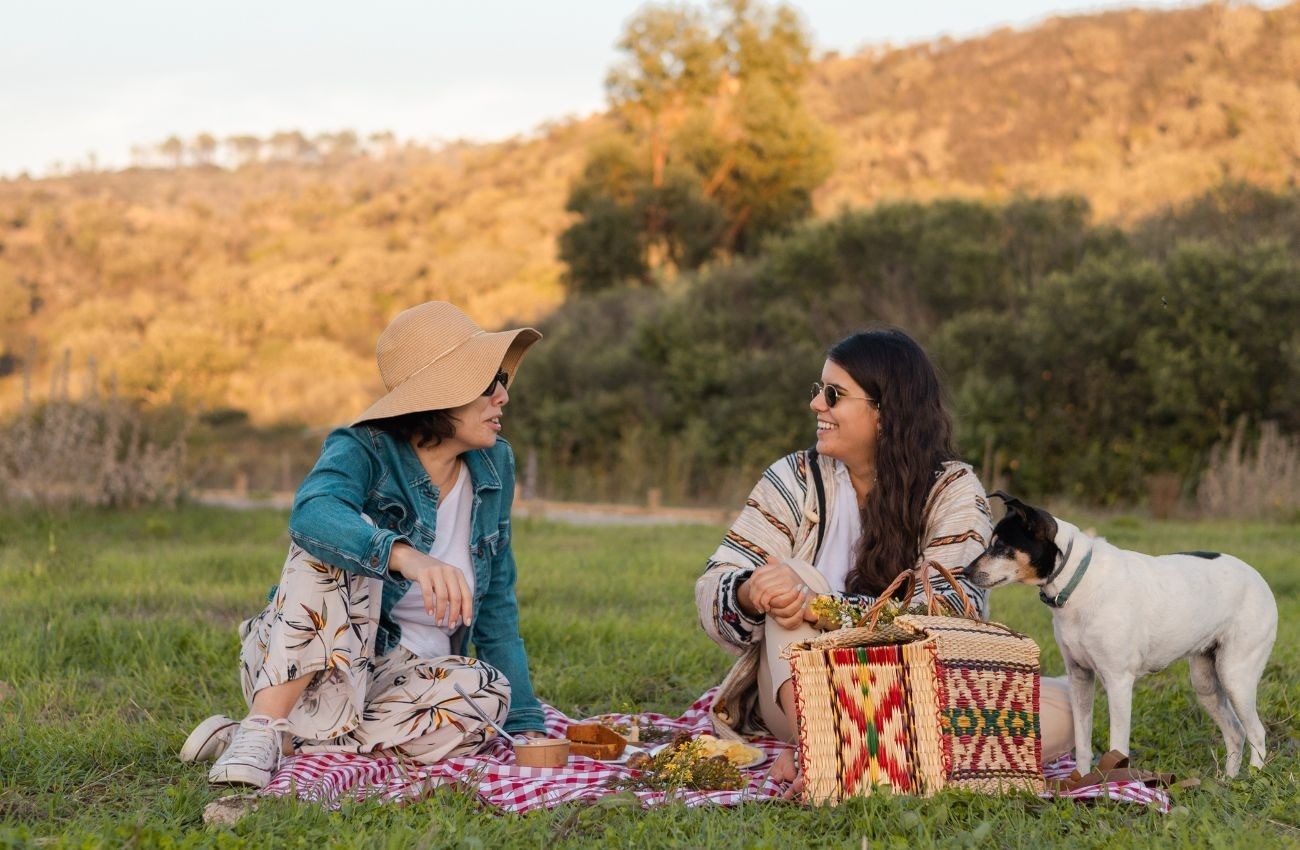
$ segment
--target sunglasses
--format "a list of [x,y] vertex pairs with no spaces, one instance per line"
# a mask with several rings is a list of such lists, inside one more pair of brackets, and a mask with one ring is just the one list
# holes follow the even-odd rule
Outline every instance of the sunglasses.
[[828,408],[834,408],[840,399],[859,399],[868,401],[871,406],[878,410],[880,409],[880,401],[866,396],[852,396],[833,385],[814,382],[811,387],[810,400],[815,399],[820,395],[824,394],[826,403]]
[[493,395],[499,383],[503,389],[507,387],[509,376],[507,372],[503,370],[499,370],[495,375],[487,388],[483,391],[482,395],[486,397]]

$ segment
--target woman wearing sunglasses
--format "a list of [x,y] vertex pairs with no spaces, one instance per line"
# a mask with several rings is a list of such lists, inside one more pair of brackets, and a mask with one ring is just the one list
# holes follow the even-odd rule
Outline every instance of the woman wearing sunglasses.
[[[698,613],[708,635],[739,658],[720,687],[711,709],[720,735],[764,734],[794,742],[797,730],[790,663],[779,656],[785,646],[818,634],[810,602],[823,593],[866,608],[900,572],[934,560],[955,572],[982,552],[991,534],[991,516],[985,492],[971,466],[958,461],[936,371],[920,345],[898,329],[880,328],[851,335],[831,348],[808,404],[815,417],[815,448],[787,455],[767,469],[695,586]],[[961,596],[934,570],[932,581],[938,596],[960,611]],[[958,577],[963,590],[981,616],[987,615],[985,591]],[[779,782],[796,778],[792,754],[788,751],[771,770]],[[1044,741],[1044,752],[1058,755],[1071,749],[1072,740]],[[1063,739],[1071,727],[1067,708],[1064,725],[1054,724],[1052,732]]]
[[[183,761],[217,760],[208,774],[212,783],[266,786],[284,753],[329,752],[398,754],[424,763],[475,751],[494,733],[467,701],[514,733],[542,734],[544,715],[532,689],[524,646],[519,633],[510,519],[515,477],[514,453],[500,435],[509,385],[524,354],[541,334],[528,328],[486,334],[452,304],[431,301],[399,313],[379,338],[376,357],[387,392],[348,427],[335,430],[326,439],[319,459],[297,492],[289,522],[290,552],[265,610],[241,625],[241,685],[250,710],[242,722],[216,714],[192,732],[179,755]],[[466,657],[473,642],[478,658]]]

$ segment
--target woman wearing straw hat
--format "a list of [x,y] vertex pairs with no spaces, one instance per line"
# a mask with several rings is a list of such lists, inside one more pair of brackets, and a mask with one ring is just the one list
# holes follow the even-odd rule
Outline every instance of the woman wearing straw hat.
[[[519,633],[510,519],[516,468],[510,445],[500,438],[502,412],[520,359],[541,334],[529,327],[487,334],[452,304],[431,301],[399,313],[379,338],[376,357],[387,392],[350,425],[331,432],[314,467],[297,492],[288,526],[292,544],[278,584],[263,612],[241,624],[241,684],[250,711],[242,722],[220,715],[208,718],[190,735],[180,754],[182,761],[217,759],[208,776],[213,783],[266,786],[284,753],[333,752],[396,754],[426,763],[475,751],[494,733],[465,700],[469,699],[512,733],[541,733],[544,716],[531,685],[524,645]],[[471,641],[478,658],[465,657]]]

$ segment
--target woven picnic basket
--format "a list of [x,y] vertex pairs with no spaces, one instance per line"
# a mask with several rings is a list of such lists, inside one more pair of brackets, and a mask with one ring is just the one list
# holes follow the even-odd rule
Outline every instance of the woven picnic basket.
[[[925,796],[948,786],[996,794],[1015,789],[1043,791],[1039,726],[1039,651],[1033,640],[1002,625],[965,616],[933,616],[943,604],[928,585],[929,566],[937,567],[964,600],[964,614],[973,614],[973,608],[950,572],[933,562],[901,576],[869,611],[863,626],[839,629],[787,648],[795,686],[801,770],[805,778],[804,800],[816,804],[872,794],[877,788]],[[925,589],[927,615],[903,615],[886,624],[877,623],[881,607],[906,580],[905,600],[919,579]]]

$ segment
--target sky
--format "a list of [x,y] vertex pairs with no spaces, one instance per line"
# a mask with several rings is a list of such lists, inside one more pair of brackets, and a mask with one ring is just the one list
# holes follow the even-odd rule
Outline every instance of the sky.
[[[129,165],[132,145],[155,145],[174,134],[186,139],[207,131],[219,139],[242,133],[266,137],[279,130],[300,130],[307,135],[351,129],[362,136],[389,129],[402,141],[493,140],[528,132],[546,121],[586,115],[604,109],[603,77],[619,57],[615,45],[627,21],[644,4],[633,0],[371,0],[366,4],[333,0],[0,0],[0,176],[45,175],[54,164],[117,168]],[[1025,28],[1054,15],[1127,7],[1178,7],[1190,2],[1075,2],[1056,0],[795,0],[818,52],[852,53],[867,45],[902,45],[946,36],[965,38],[1006,26]]]

